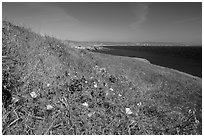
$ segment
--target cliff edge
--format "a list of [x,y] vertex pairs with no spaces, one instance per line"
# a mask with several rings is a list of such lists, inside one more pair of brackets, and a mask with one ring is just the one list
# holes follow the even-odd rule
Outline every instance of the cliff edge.
[[132,58],[119,57],[97,53],[93,53],[86,50],[81,50],[70,47],[59,40],[48,36],[41,36],[23,27],[16,26],[6,21],[3,21],[2,28],[2,119],[2,134],[11,135],[42,135],[46,134],[53,135],[57,134],[64,135],[89,135],[93,134],[98,135],[118,135],[171,134],[202,134],[202,83],[200,78],[193,78],[188,76],[166,68],[162,68],[140,60]]

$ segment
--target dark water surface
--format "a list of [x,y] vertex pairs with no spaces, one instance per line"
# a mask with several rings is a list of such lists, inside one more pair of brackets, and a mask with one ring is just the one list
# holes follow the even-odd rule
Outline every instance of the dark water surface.
[[153,46],[149,47],[141,46],[105,46],[103,47],[107,49],[103,49],[95,51],[96,52],[121,56],[135,57],[144,58],[151,62],[153,64],[166,67],[175,69],[195,76],[202,77],[202,47],[200,46],[178,46],[180,47],[170,46],[166,47],[162,46]]

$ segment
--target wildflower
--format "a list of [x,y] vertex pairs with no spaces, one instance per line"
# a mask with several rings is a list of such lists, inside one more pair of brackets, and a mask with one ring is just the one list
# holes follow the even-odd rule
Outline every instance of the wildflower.
[[51,85],[48,83],[47,86],[48,87]]
[[32,91],[34,92],[31,92],[30,94],[32,98],[36,98],[37,96],[36,92]]
[[141,106],[143,104],[140,102],[136,104],[138,105],[136,106]]
[[92,113],[88,113],[88,117],[90,117],[94,114],[96,113],[94,112],[90,112]]
[[47,110],[49,110],[53,109],[53,106],[51,105],[47,105]]
[[198,124],[199,124],[200,121],[196,119],[196,116],[195,119],[195,123]]
[[99,67],[96,65],[95,68],[96,69]]
[[88,107],[88,103],[86,102],[85,102],[81,105]]
[[126,108],[126,113],[128,114],[132,114],[132,110],[131,112],[130,108]]
[[113,91],[113,88],[110,88],[111,91]]
[[123,95],[119,94],[117,94],[121,97]]
[[97,88],[97,83],[94,82],[94,87]]

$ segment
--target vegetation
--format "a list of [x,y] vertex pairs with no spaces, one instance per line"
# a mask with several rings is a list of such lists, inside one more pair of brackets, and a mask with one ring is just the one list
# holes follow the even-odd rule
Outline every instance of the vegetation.
[[119,57],[90,52],[86,50],[81,50],[72,48],[58,40],[48,36],[41,36],[25,28],[14,25],[6,21],[3,21],[2,28],[2,102],[2,134],[9,135],[41,135],[45,134],[52,135],[58,134],[63,135],[122,135],[165,134],[202,134],[202,88],[201,79],[190,77],[169,69],[156,66],[139,60],[126,57]]

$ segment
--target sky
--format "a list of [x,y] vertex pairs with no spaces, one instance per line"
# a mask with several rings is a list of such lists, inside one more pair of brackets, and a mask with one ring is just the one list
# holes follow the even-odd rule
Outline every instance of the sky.
[[22,25],[30,28],[37,33],[51,35],[63,40],[90,41],[102,41],[125,42],[144,42],[148,41],[157,42],[172,42],[189,44],[194,45],[202,45],[202,2],[171,2],[173,3],[165,2],[161,3],[157,2],[150,3],[128,2],[111,2],[103,3],[99,2],[93,3],[83,2],[72,3],[68,2],[50,3],[12,3],[2,2],[2,17],[18,25]]

